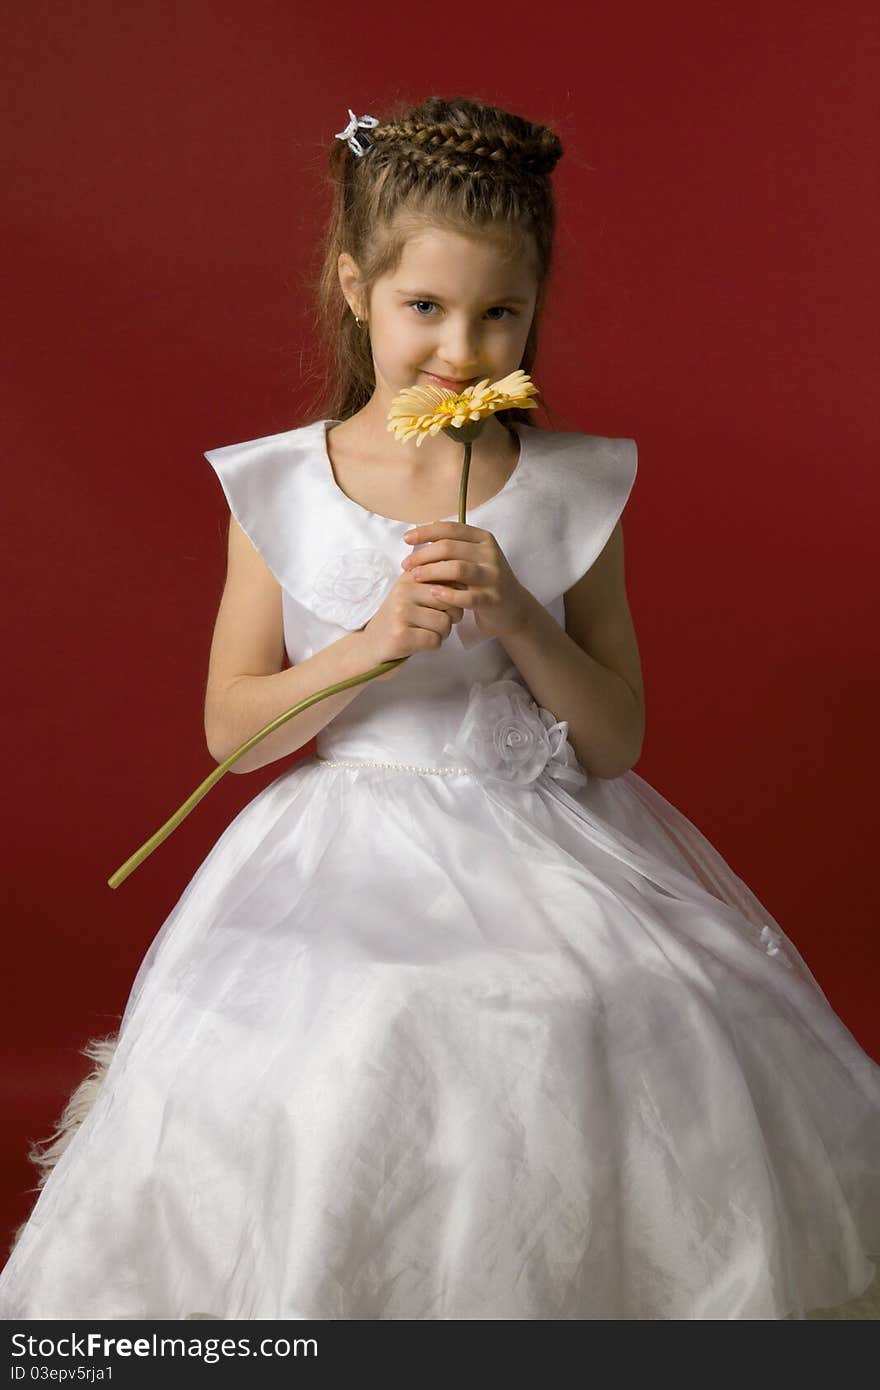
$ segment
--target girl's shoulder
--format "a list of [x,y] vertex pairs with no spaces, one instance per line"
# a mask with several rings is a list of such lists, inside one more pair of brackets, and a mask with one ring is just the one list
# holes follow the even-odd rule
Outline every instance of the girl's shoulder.
[[638,449],[635,438],[597,435],[578,431],[546,430],[525,425],[520,432],[523,450],[521,461],[527,463],[526,478],[532,494],[530,514],[536,540],[524,553],[521,578],[543,603],[548,603],[573,586],[589,569],[606,544],[629,499],[637,475]]
[[203,452],[204,456],[213,467],[225,489],[227,481],[249,475],[275,478],[292,472],[297,461],[313,460],[322,447],[326,421],[319,420],[287,430],[247,440],[214,447]]
[[203,455],[216,474],[231,513],[282,587],[295,596],[300,593],[316,558],[309,553],[322,529],[314,523],[319,520],[325,495],[322,459],[327,421],[317,420],[294,428],[205,450]]
[[241,524],[246,516],[298,501],[306,489],[322,480],[321,460],[325,452],[325,421],[319,420],[295,428],[206,450],[203,455],[211,465],[219,480],[231,510]]
[[638,448],[635,438],[598,435],[576,431],[546,430],[525,425],[519,430],[521,441],[521,463],[525,465],[525,481],[531,484],[536,507],[558,538],[568,540],[596,527],[609,532],[625,506],[634,485],[638,467]]
[[566,476],[597,477],[616,475],[630,478],[630,482],[634,481],[637,469],[637,441],[630,437],[605,436],[577,431],[550,430],[524,423],[520,436],[534,453],[557,465],[560,473]]
[[563,502],[582,503],[598,510],[608,507],[618,514],[623,509],[634,484],[638,468],[638,447],[635,438],[598,435],[571,431],[540,431],[542,442],[539,449],[554,466],[547,470],[547,486],[557,489]]

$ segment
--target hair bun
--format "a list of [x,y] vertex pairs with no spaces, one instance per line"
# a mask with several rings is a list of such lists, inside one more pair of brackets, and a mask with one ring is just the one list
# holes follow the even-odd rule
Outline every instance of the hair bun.
[[555,132],[547,127],[539,127],[536,140],[524,142],[519,162],[524,172],[540,175],[549,175],[556,166],[563,153],[562,142]]

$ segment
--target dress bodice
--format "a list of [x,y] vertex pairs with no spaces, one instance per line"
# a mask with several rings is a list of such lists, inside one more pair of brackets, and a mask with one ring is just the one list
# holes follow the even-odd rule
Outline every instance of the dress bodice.
[[[281,586],[285,645],[290,663],[297,664],[352,631],[360,630],[378,609],[402,572],[399,563],[413,548],[402,538],[412,524],[374,513],[348,497],[335,482],[325,437],[334,420],[319,420],[291,430],[206,451],[205,456],[215,470],[232,513]],[[632,489],[638,464],[635,440],[546,430],[517,422],[512,425],[521,445],[517,466],[500,492],[467,512],[468,522],[492,532],[517,578],[563,626],[565,592],[589,569],[606,543]],[[398,761],[439,767],[450,762],[441,751],[459,727],[472,685],[496,681],[511,667],[503,644],[480,633],[469,610],[437,651],[413,654],[394,681],[368,681],[354,699],[317,735],[317,751],[324,757]]]

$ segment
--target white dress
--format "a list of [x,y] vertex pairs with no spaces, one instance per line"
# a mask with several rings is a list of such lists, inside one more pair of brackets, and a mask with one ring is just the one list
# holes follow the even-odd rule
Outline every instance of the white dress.
[[[859,1046],[778,924],[698,829],[634,771],[606,781],[584,774],[554,713],[538,709],[498,640],[483,640],[468,613],[438,651],[413,655],[393,682],[370,682],[317,736],[317,754],[286,768],[236,815],[192,878],[146,953],[125,1007],[116,1052],[94,1104],[45,1185],[0,1279],[0,1312],[5,1319],[182,1318],[197,1313],[236,1319],[779,1319],[853,1300],[871,1284],[880,1247],[880,1069]],[[332,478],[323,422],[207,452],[233,513],[281,584],[288,658],[297,662],[367,622],[399,575],[407,524],[375,514],[348,498]],[[564,593],[601,553],[636,478],[636,442],[519,426],[520,461],[505,487],[467,517],[494,534],[516,575],[561,624]]]

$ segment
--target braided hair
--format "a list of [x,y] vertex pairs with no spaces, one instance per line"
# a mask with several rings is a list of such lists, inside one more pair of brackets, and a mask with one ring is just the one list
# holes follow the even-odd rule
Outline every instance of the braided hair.
[[[333,199],[321,268],[315,283],[316,329],[326,351],[330,382],[318,407],[321,418],[347,419],[367,404],[376,386],[368,333],[358,328],[341,291],[338,273],[339,253],[348,252],[357,263],[367,297],[373,282],[398,266],[408,235],[423,220],[457,232],[493,231],[533,255],[538,288],[535,311],[520,367],[531,374],[537,350],[537,331],[550,273],[555,226],[555,204],[549,176],[562,154],[562,142],[552,129],[505,110],[472,99],[431,97],[418,105],[400,110],[368,131],[361,156],[336,139],[330,153],[330,177]],[[513,409],[496,413],[502,423],[515,420],[534,425],[535,411]]]

